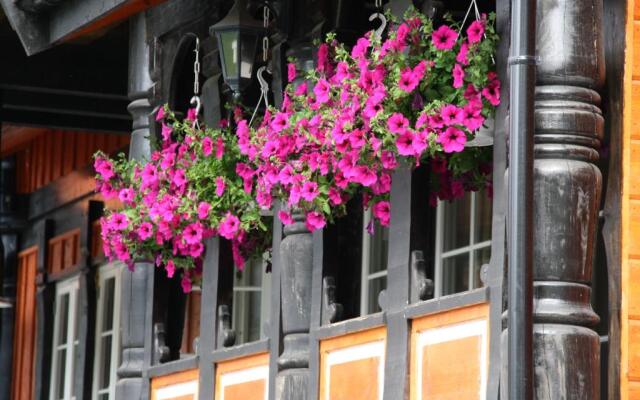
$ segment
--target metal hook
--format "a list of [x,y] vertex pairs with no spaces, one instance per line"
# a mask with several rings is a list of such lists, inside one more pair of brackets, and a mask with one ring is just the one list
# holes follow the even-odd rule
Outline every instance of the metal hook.
[[268,102],[268,95],[269,85],[265,78],[264,79],[264,74],[265,72],[269,72],[266,66],[262,66],[258,69],[257,74],[257,78],[259,82],[260,86],[260,88],[265,98],[265,102],[268,108],[269,105]]
[[381,39],[384,32],[386,28],[387,22],[387,20],[384,14],[376,12],[369,17],[369,21],[371,22],[375,20],[375,19],[379,19],[381,22],[380,26],[376,29],[374,31],[374,35],[379,39]]
[[195,105],[195,117],[196,121],[201,109],[201,100],[199,96],[196,95],[191,98],[190,103],[191,105]]

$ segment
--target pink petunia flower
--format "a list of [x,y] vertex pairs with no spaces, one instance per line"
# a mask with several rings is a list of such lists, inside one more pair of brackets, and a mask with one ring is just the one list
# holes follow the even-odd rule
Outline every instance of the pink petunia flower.
[[462,44],[458,53],[456,57],[456,61],[461,64],[464,65],[468,65],[469,62],[468,57],[468,52],[469,48],[467,42],[463,43]]
[[150,222],[144,222],[142,223],[141,223],[137,230],[137,234],[140,239],[144,241],[145,240],[152,236],[153,232],[153,228]]
[[195,108],[191,108],[187,110],[187,114],[186,119],[190,121],[195,121],[197,117],[196,110]]
[[294,63],[288,63],[287,68],[287,74],[288,82],[290,83],[294,81],[296,77],[296,67]]
[[216,196],[221,197],[223,194],[225,190],[226,185],[225,181],[223,177],[217,177],[215,181],[216,188],[215,190]]
[[309,202],[311,202],[319,195],[318,186],[316,182],[312,182],[308,181],[302,185],[301,193],[301,197],[305,200]]
[[276,114],[276,115],[271,122],[270,126],[273,131],[277,133],[280,132],[285,129],[289,126],[289,116],[285,113],[280,112]]
[[400,133],[407,129],[409,125],[409,121],[405,116],[400,113],[396,113],[392,114],[387,121],[387,126],[390,132],[395,133]]
[[328,102],[330,98],[330,92],[331,88],[329,83],[324,79],[320,79],[316,84],[313,90],[317,101],[322,104]]
[[224,142],[222,138],[218,138],[216,142],[216,151],[215,149],[216,154],[215,155],[216,159],[220,160],[223,156],[225,147]]
[[398,87],[405,92],[410,93],[417,87],[420,81],[420,77],[413,73],[412,68],[407,68],[401,72],[400,77],[398,83]]
[[437,140],[442,145],[444,153],[450,153],[461,152],[464,148],[466,141],[466,137],[465,133],[461,129],[450,127],[445,130],[441,132]]
[[189,293],[192,289],[192,283],[188,275],[184,274],[183,275],[181,281],[181,286],[184,293]]
[[283,224],[285,225],[289,225],[294,223],[294,221],[290,214],[287,212],[282,210],[278,212],[278,217]]
[[111,226],[113,230],[121,231],[127,228],[129,223],[128,219],[125,214],[119,213],[115,213],[111,215],[110,223],[111,221]]
[[221,236],[229,240],[233,239],[237,232],[240,227],[240,220],[234,215],[227,211],[225,218],[218,227],[218,231]]
[[326,224],[324,217],[321,213],[314,211],[308,213],[306,217],[306,226],[309,231],[312,232],[318,229],[322,229]]
[[164,107],[160,107],[157,112],[155,120],[158,121],[162,120],[164,118],[165,114]]
[[480,42],[485,30],[483,21],[474,21],[467,29],[468,40],[470,44],[474,44]]
[[413,141],[413,133],[407,129],[401,134],[397,137],[396,142],[396,146],[399,154],[403,156],[410,156],[414,155],[414,150],[412,145]]
[[390,222],[390,203],[387,201],[381,201],[377,203],[372,207],[372,212],[374,216],[379,219],[381,226],[389,226]]
[[119,200],[123,202],[123,203],[130,204],[132,203],[135,197],[135,193],[133,189],[131,188],[127,188],[120,190],[120,191],[118,195]]
[[208,217],[211,206],[209,203],[203,201],[199,203],[197,210],[198,214],[198,218],[202,220],[207,218]]
[[211,138],[209,137],[205,137],[202,141],[202,148],[203,154],[207,157],[212,154],[213,148],[213,142]]
[[181,187],[185,185],[187,182],[186,174],[184,169],[180,169],[176,170],[173,176],[173,182],[177,187]]
[[451,125],[462,124],[463,120],[463,114],[462,109],[452,104],[448,104],[442,108],[440,114],[444,123],[447,125]]
[[183,234],[184,241],[188,244],[193,244],[197,243],[201,241],[203,237],[203,226],[199,222],[190,224],[184,229]]
[[169,260],[166,264],[165,266],[165,270],[168,278],[172,278],[174,276],[176,267],[175,268],[175,264],[173,260]]
[[481,114],[482,109],[474,104],[470,103],[463,108],[464,117],[463,122],[464,125],[468,130],[473,132],[481,127],[484,121],[484,118]]
[[464,83],[464,78],[465,74],[464,70],[461,66],[461,65],[456,63],[452,71],[453,80],[453,84],[452,86],[457,89],[458,88],[462,87]]
[[457,39],[458,35],[455,31],[446,25],[442,25],[436,30],[432,34],[432,43],[436,49],[441,50],[448,50],[452,49]]

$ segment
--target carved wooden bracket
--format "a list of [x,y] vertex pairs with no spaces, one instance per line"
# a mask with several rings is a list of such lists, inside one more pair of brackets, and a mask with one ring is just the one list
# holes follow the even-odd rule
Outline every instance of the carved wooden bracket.
[[411,251],[411,278],[412,283],[411,288],[411,302],[423,301],[433,296],[434,290],[434,283],[432,279],[428,279],[426,275],[426,263],[424,257],[423,252],[419,250]]
[[154,364],[164,363],[169,360],[170,353],[170,349],[166,344],[166,333],[164,323],[155,323],[153,327],[154,357]]
[[337,322],[342,318],[343,310],[343,305],[336,302],[336,288],[334,276],[327,276],[323,278],[323,294],[322,317],[322,325]]
[[224,304],[218,305],[218,317],[217,315],[218,323],[218,347],[229,347],[235,344],[236,337],[235,332],[231,327],[231,316],[228,305]]

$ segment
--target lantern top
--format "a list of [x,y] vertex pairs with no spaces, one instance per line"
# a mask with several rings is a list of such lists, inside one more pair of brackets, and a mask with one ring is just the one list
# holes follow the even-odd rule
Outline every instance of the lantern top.
[[263,31],[264,29],[262,22],[254,18],[248,11],[246,0],[236,0],[234,4],[226,16],[217,23],[210,27],[210,34],[213,35],[217,32],[232,30],[244,30]]

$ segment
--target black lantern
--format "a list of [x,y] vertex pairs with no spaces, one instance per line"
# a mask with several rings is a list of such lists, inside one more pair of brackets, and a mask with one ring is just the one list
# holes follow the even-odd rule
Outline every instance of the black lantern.
[[224,18],[216,24],[210,27],[210,34],[216,36],[218,45],[224,80],[233,91],[236,97],[240,97],[240,92],[250,84],[258,41],[267,33],[262,21],[258,21],[249,14],[245,0],[236,0],[232,8]]

